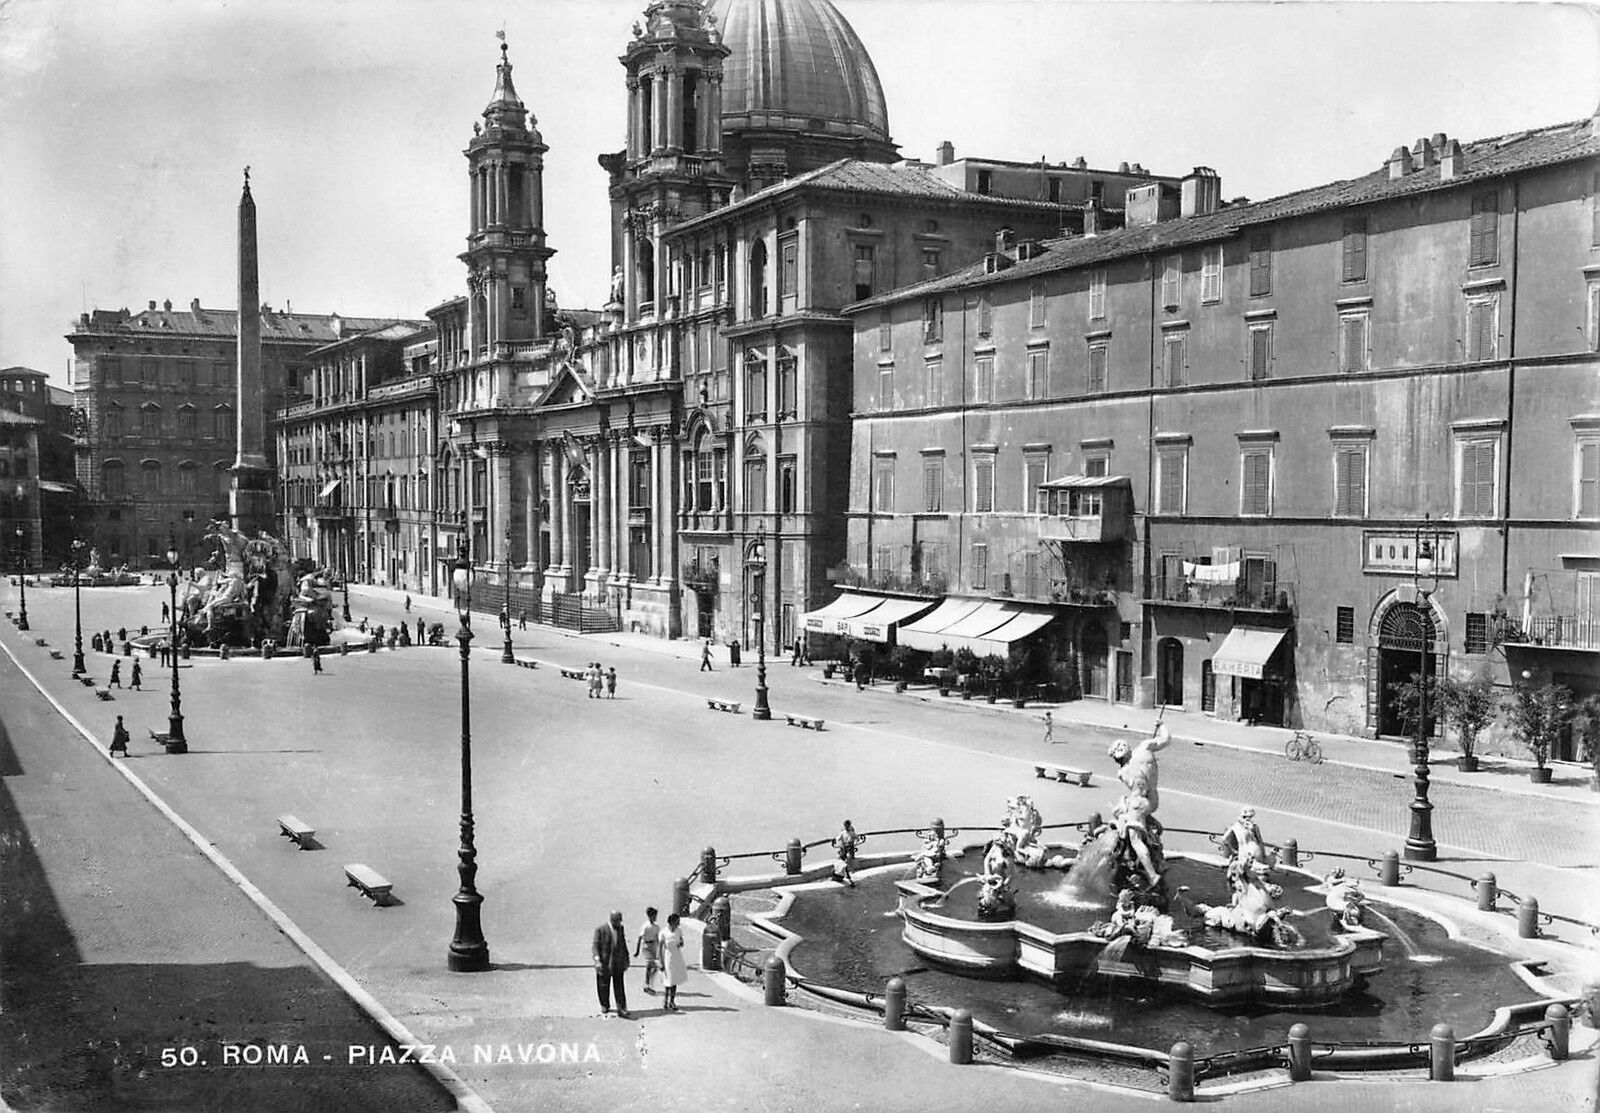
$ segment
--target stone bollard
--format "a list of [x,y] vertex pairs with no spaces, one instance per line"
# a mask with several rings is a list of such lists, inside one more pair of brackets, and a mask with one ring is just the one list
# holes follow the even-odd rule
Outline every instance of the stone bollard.
[[702,933],[701,966],[703,971],[716,971],[720,969],[720,939],[717,934],[714,924],[707,923]]
[[342,657],[348,656],[349,646],[348,642],[341,642],[339,646],[339,655]]
[[1172,1045],[1169,1055],[1168,1086],[1168,1099],[1178,1102],[1192,1102],[1194,1098],[1195,1078],[1194,1052],[1191,1044],[1185,1041],[1178,1041]]
[[932,833],[935,839],[943,839],[945,836],[945,824],[942,817],[935,817],[930,825]]
[[702,850],[701,863],[701,880],[708,883],[715,883],[717,876],[717,856],[713,847],[708,846]]
[[1383,856],[1379,882],[1386,887],[1395,887],[1400,884],[1399,861],[1399,854],[1395,851],[1389,851]]
[[1548,1027],[1544,1037],[1551,1060],[1566,1060],[1569,1055],[1571,1021],[1569,1012],[1565,1005],[1557,1003],[1549,1006],[1545,1012],[1545,1020]]
[[1289,838],[1283,844],[1280,851],[1280,859],[1282,864],[1291,867],[1299,867],[1299,857],[1297,839]]
[[1518,906],[1517,913],[1518,934],[1522,938],[1538,938],[1540,934],[1539,923],[1540,912],[1537,899],[1531,896],[1523,899]]
[[1429,1079],[1435,1081],[1454,1081],[1454,1069],[1455,1040],[1451,1026],[1441,1022],[1433,1027],[1430,1034],[1430,1058]]
[[788,841],[785,854],[785,874],[790,875],[797,875],[802,871],[803,845],[800,839],[796,837]]
[[681,916],[687,915],[689,907],[689,894],[690,884],[688,878],[679,878],[674,882],[672,900],[669,906],[670,911],[675,912]]
[[973,1020],[970,1010],[960,1008],[952,1015],[949,1025],[949,1063],[964,1065],[972,1063]]
[[1308,1025],[1302,1023],[1295,1023],[1288,1031],[1288,1053],[1290,1080],[1296,1082],[1309,1081],[1312,1075],[1311,1057],[1312,1053],[1311,1042]]
[[768,1006],[780,1006],[786,1003],[786,967],[784,961],[776,955],[768,956],[764,966],[764,1003]]
[[720,937],[724,939],[731,939],[731,904],[726,896],[719,896],[712,902],[711,911],[711,920],[715,925]]
[[1476,882],[1477,909],[1484,911],[1495,911],[1498,897],[1497,880],[1493,872],[1485,872]]
[[904,1016],[906,1000],[906,985],[901,977],[891,977],[886,984],[885,997],[884,1026],[889,1031],[903,1031],[906,1027]]

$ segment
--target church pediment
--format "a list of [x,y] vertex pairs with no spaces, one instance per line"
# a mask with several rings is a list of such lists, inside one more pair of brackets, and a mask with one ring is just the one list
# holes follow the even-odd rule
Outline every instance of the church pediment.
[[593,386],[581,372],[571,364],[564,364],[555,371],[549,384],[536,404],[540,406],[558,406],[589,403],[594,400],[595,391]]

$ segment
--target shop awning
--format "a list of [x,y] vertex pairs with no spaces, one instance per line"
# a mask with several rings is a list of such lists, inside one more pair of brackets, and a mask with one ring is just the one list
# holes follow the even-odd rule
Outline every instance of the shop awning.
[[928,613],[935,605],[935,600],[929,599],[884,598],[878,606],[860,615],[843,620],[840,624],[842,632],[865,640],[882,643],[895,642],[898,627]]
[[823,607],[802,615],[802,628],[807,631],[829,634],[845,633],[844,620],[864,614],[886,601],[884,596],[865,595],[844,591],[840,596]]
[[1245,627],[1233,627],[1212,659],[1213,674],[1259,679],[1263,677],[1266,663],[1285,636],[1286,630]]
[[1011,607],[1011,617],[1001,626],[974,640],[976,644],[969,647],[980,657],[992,654],[1002,656],[1006,655],[1011,645],[1035,633],[1057,616],[1053,609],[1027,607],[1021,610]]
[[898,644],[931,652],[946,644],[943,631],[985,606],[985,600],[945,597],[934,610],[915,621],[899,628],[897,635]]
[[331,496],[334,491],[339,487],[341,480],[334,479],[327,482],[324,487],[319,491],[318,499],[325,499]]
[[[993,654],[1004,656],[1012,644],[1038,631],[1056,616],[1054,608],[999,601],[946,599],[935,612],[900,629],[898,637],[899,644],[929,651],[936,651],[942,646],[954,651],[965,648],[981,657]],[[942,612],[949,613],[950,620],[934,626]]]

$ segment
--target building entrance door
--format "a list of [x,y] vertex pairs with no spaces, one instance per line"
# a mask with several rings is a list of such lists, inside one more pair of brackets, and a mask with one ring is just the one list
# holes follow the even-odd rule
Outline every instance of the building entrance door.
[[1116,673],[1116,702],[1130,704],[1134,701],[1133,669],[1133,655],[1131,651],[1119,650],[1117,654]]
[[[1436,652],[1436,632],[1431,614],[1414,604],[1396,603],[1381,618],[1373,681],[1377,686],[1378,734],[1415,738],[1416,722],[1408,702],[1402,699],[1398,687],[1423,674],[1431,680],[1440,673]],[[1424,738],[1434,734],[1435,710],[1430,701],[1423,726]]]
[[713,633],[713,608],[714,596],[708,591],[696,591],[697,638],[710,638]]
[[1176,638],[1162,638],[1157,647],[1157,668],[1156,672],[1157,702],[1162,705],[1183,706],[1183,681],[1184,675],[1182,642]]

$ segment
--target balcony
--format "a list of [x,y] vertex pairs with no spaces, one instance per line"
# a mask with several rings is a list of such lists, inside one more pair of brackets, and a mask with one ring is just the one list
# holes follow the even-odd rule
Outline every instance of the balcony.
[[1063,516],[1041,515],[1039,519],[1038,536],[1041,541],[1074,542],[1098,542],[1122,539],[1121,520],[1108,522],[1103,515],[1083,516]]
[[936,597],[945,595],[949,589],[948,578],[941,573],[915,573],[895,569],[870,571],[853,566],[846,566],[835,573],[834,582],[839,586],[922,595]]
[[1570,615],[1555,615],[1529,618],[1525,631],[1514,632],[1506,638],[1506,644],[1548,648],[1590,650],[1600,650],[1600,620]]
[[1132,511],[1131,479],[1126,476],[1072,476],[1046,482],[1038,487],[1038,536],[1041,541],[1084,543],[1120,542],[1127,537]]
[[1243,573],[1234,578],[1210,579],[1205,570],[1216,566],[1199,566],[1195,574],[1171,573],[1157,576],[1152,583],[1152,595],[1144,602],[1206,608],[1259,611],[1273,613],[1288,613],[1293,611],[1294,585],[1284,580]]

